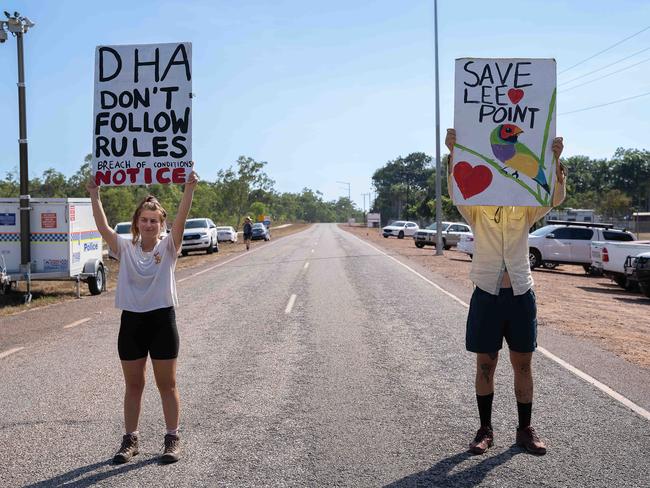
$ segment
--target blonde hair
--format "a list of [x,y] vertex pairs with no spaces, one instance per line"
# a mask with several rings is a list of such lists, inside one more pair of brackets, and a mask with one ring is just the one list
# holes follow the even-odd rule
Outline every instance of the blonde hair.
[[167,213],[158,201],[156,197],[152,195],[148,195],[139,205],[136,209],[133,216],[131,225],[132,241],[134,245],[140,239],[140,233],[137,224],[140,216],[143,210],[158,211],[161,216],[161,227],[165,225]]

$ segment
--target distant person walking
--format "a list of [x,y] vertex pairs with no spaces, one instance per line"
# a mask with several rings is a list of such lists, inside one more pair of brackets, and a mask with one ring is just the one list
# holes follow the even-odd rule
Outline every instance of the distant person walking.
[[170,233],[160,240],[160,235],[165,226],[167,213],[153,195],[146,197],[135,210],[131,226],[132,239],[121,239],[108,225],[99,194],[99,188],[92,179],[86,186],[90,194],[95,222],[101,235],[120,262],[115,301],[115,307],[122,310],[118,342],[118,350],[125,382],[124,409],[125,432],[121,446],[113,459],[114,463],[125,463],[139,452],[138,424],[144,387],[147,356],[151,357],[155,379],[161,398],[166,429],[162,462],[169,463],[178,461],[180,454],[179,420],[180,412],[180,401],[176,383],[176,367],[179,348],[179,339],[175,318],[174,307],[178,305],[174,272],[178,254],[181,248],[185,222],[191,207],[194,190],[199,179],[193,171],[189,177]]
[[250,249],[250,245],[252,238],[252,221],[249,215],[245,219],[243,227],[243,235],[246,247],[246,251]]

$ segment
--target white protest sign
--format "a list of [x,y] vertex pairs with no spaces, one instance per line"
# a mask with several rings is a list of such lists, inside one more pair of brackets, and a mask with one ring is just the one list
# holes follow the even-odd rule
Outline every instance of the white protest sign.
[[162,183],[184,183],[192,168],[191,79],[191,43],[169,43],[165,44],[98,46],[96,50],[92,168],[96,183],[100,185],[124,185]]
[[495,59],[461,58],[456,60],[455,73],[455,108],[454,123],[457,139],[453,161],[453,202],[458,205],[550,206],[555,178],[555,164],[551,149],[556,129],[556,64],[554,59]]

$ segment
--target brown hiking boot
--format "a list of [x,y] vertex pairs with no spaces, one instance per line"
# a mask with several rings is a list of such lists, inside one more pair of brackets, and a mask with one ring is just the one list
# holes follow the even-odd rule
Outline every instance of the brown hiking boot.
[[517,429],[516,440],[517,445],[524,448],[529,452],[533,454],[540,455],[546,454],[546,447],[543,441],[539,437],[535,430],[531,425],[522,429]]
[[166,463],[173,463],[178,461],[180,457],[180,438],[178,435],[166,434],[164,440],[164,450],[163,454],[161,458],[161,462]]
[[490,447],[492,447],[494,439],[493,432],[490,427],[482,426],[477,432],[474,441],[470,443],[469,447],[470,451],[474,454],[483,454]]
[[123,437],[122,443],[120,448],[113,458],[113,462],[117,464],[122,464],[128,462],[131,458],[139,453],[138,446],[138,436],[130,434],[125,434]]

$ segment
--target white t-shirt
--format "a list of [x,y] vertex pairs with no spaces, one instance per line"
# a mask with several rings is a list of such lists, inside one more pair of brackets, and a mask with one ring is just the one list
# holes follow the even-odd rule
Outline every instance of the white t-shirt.
[[130,239],[118,238],[118,259],[120,260],[115,303],[116,308],[133,312],[144,312],[178,305],[174,272],[177,259],[177,253],[171,233],[156,243],[152,251],[144,252],[141,247],[141,240],[134,245]]

